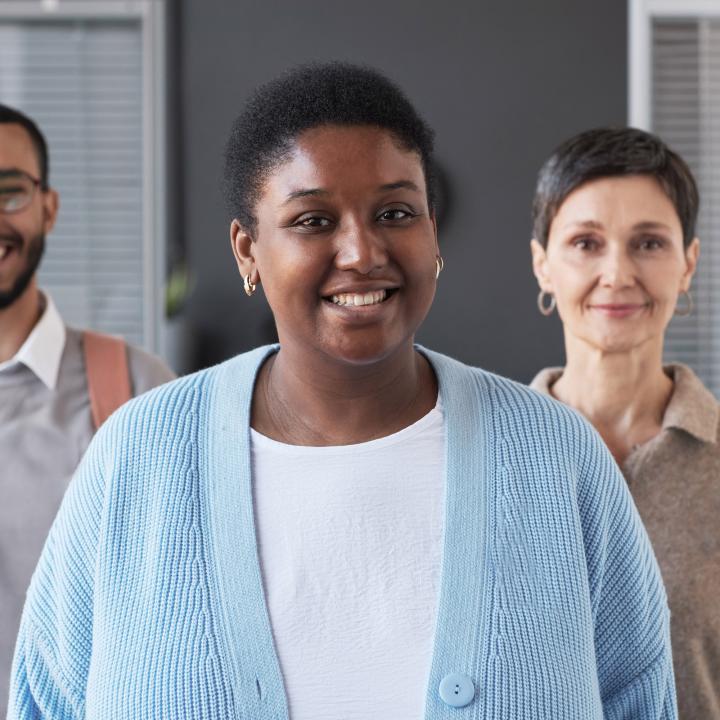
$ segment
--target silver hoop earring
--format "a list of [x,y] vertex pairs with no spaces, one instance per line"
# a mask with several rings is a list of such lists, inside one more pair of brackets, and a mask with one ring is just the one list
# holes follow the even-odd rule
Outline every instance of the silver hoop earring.
[[678,297],[678,301],[683,295],[686,297],[686,302],[685,307],[680,310],[676,306],[674,314],[680,317],[684,317],[689,316],[692,312],[694,308],[694,303],[691,295],[689,291],[682,291]]
[[438,278],[444,267],[444,263],[443,259],[440,255],[436,255],[436,279]]
[[244,277],[244,289],[247,296],[251,297],[254,293],[256,289],[256,284],[251,282],[251,275],[249,274]]
[[[553,312],[556,306],[556,300],[554,295],[543,290],[541,290],[538,296],[537,301],[537,305],[539,310],[542,315],[546,316],[550,316]],[[546,304],[545,299],[548,295],[551,299],[549,304]]]

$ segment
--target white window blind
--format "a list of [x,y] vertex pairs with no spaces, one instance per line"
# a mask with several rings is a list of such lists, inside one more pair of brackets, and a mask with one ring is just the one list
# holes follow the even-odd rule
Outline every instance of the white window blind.
[[0,16],[0,102],[19,108],[37,121],[47,138],[50,152],[50,183],[60,194],[60,214],[55,230],[49,235],[40,274],[41,286],[49,290],[67,323],[122,335],[133,344],[150,345],[152,339],[145,337],[144,308],[146,271],[144,260],[143,207],[143,50],[141,20],[4,20]]
[[695,175],[700,189],[701,203],[698,231],[701,242],[701,257],[691,291],[695,302],[695,309],[690,317],[675,317],[671,323],[666,338],[665,356],[668,361],[676,360],[689,364],[713,392],[720,397],[720,17],[677,18],[655,18],[651,24],[652,76],[651,129],[687,160]]

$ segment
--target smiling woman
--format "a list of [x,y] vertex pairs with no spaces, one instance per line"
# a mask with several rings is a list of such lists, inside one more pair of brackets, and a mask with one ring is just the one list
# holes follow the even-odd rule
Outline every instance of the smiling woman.
[[694,236],[699,194],[686,163],[656,137],[631,128],[590,130],[565,142],[541,169],[535,205],[534,267],[542,293],[551,293],[564,325],[567,366],[543,370],[532,385],[580,410],[595,426],[621,466],[660,561],[672,611],[672,634],[680,717],[720,719],[720,534],[716,520],[720,512],[720,407],[689,367],[674,364],[662,367],[664,333],[674,313],[685,314],[693,307],[689,292],[699,253],[699,240]]
[[576,413],[525,388],[415,345],[414,336],[430,308],[443,264],[439,253],[433,201],[432,133],[400,90],[376,71],[344,63],[301,67],[259,89],[234,125],[225,159],[231,247],[250,302],[261,287],[275,317],[279,341],[159,389],[130,404],[103,426],[72,484],[28,593],[14,666],[11,718],[165,718],[334,720],[448,718],[462,707],[467,718],[547,720],[673,719],[675,706],[665,595],[652,551],[622,478],[598,437]]

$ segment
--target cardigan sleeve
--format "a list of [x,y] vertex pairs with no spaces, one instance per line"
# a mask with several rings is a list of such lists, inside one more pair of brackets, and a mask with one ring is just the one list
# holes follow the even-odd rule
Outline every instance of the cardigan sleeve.
[[580,476],[579,498],[590,581],[594,620],[597,669],[605,720],[675,720],[677,714],[669,628],[669,610],[660,572],[649,541],[624,479],[611,456],[597,435],[590,431],[588,452],[584,454]]
[[7,720],[28,720],[38,718],[53,720],[76,720],[84,717],[84,699],[92,646],[93,602],[94,571],[97,559],[103,503],[106,458],[112,458],[112,447],[119,430],[118,423],[111,420],[105,423],[90,445],[71,482],[50,532],[28,590],[14,655]]

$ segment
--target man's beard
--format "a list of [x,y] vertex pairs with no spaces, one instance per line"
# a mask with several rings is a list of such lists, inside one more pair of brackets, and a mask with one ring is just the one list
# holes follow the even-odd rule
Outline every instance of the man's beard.
[[[27,245],[27,256],[25,264],[11,286],[8,290],[0,290],[0,310],[4,310],[13,304],[26,290],[37,270],[44,252],[45,244],[45,234],[41,234],[31,239]],[[17,243],[18,251],[22,248],[22,239],[18,236],[14,236],[14,240],[21,240]]]

